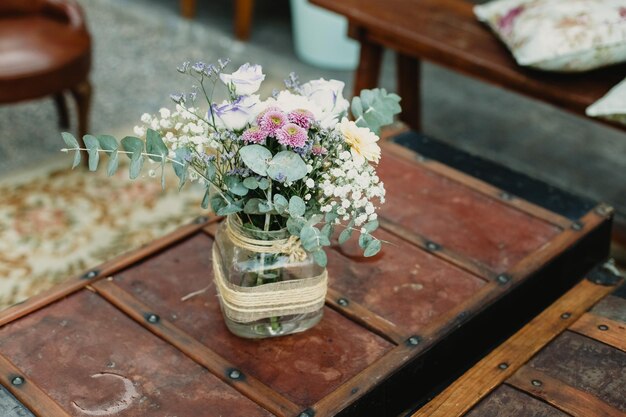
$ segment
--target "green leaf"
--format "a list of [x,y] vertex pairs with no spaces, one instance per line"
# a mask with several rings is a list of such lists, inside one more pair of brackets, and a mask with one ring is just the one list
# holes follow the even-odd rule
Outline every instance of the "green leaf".
[[80,148],[80,146],[76,138],[70,133],[66,132],[62,132],[62,137],[65,143],[70,149],[79,148]]
[[242,211],[242,209],[239,205],[230,203],[224,207],[220,208],[217,212],[218,215],[223,216],[224,216],[237,213]]
[[274,206],[278,214],[282,214],[287,210],[288,206],[289,203],[285,197],[279,194],[275,194],[273,198]]
[[96,171],[98,166],[99,160],[99,144],[98,140],[95,136],[91,135],[86,135],[82,138],[88,151],[89,159],[89,171]]
[[206,172],[205,174],[208,180],[213,181],[216,175],[217,171],[215,165],[212,163],[208,163],[206,167]]
[[319,247],[318,241],[318,237],[319,231],[315,228],[306,224],[300,231],[300,237],[301,243],[303,247],[306,251],[311,252]]
[[107,152],[107,154],[111,153],[119,148],[119,145],[117,141],[113,136],[107,135],[100,135],[97,137],[100,147]]
[[207,187],[205,191],[205,193],[201,203],[201,207],[204,209],[206,209],[209,207],[210,193],[209,187]]
[[259,181],[259,189],[263,190],[267,190],[270,186],[270,180],[269,180],[266,178],[261,178]]
[[179,179],[179,190],[181,190],[185,183],[188,175],[189,163],[188,159],[191,153],[187,148],[179,148],[175,150],[175,155],[174,162],[172,164],[175,173]]
[[239,150],[239,154],[242,160],[247,167],[257,174],[263,176],[267,175],[268,164],[272,157],[271,152],[266,148],[257,144],[245,146]]
[[214,213],[218,213],[221,209],[227,206],[228,204],[221,195],[220,195],[216,193],[215,194],[211,194],[209,198],[210,206]]
[[340,216],[336,213],[331,211],[331,212],[326,213],[325,217],[325,221],[329,223],[335,222],[334,221]]
[[352,235],[353,231],[353,229],[349,227],[348,227],[341,232],[338,239],[338,243],[341,245],[348,241]]
[[118,168],[119,163],[118,158],[118,151],[119,145],[117,141],[113,136],[107,135],[101,135],[97,137],[97,138],[101,148],[108,154],[109,160],[107,167],[107,175],[110,176],[114,175]]
[[167,147],[162,140],[161,135],[156,131],[152,129],[148,129],[146,136],[146,152],[151,155],[147,156],[153,161],[160,162],[165,159],[169,152]]
[[282,151],[276,154],[269,164],[267,171],[267,175],[274,180],[282,182],[293,182],[304,178],[307,174],[307,168],[305,163],[299,155],[291,151]]
[[321,267],[325,268],[327,265],[327,256],[324,250],[322,249],[318,249],[312,253],[313,258],[316,263]]
[[259,204],[259,209],[262,214],[264,214],[272,212],[274,209],[272,205],[270,204],[265,200],[261,200],[261,201]]
[[374,239],[374,237],[367,233],[362,233],[359,237],[359,246],[364,249],[368,247],[368,246]]
[[291,217],[287,219],[286,225],[288,230],[291,235],[295,236],[299,236],[302,229],[304,227],[305,223],[304,219],[300,218],[295,218]]
[[314,226],[321,222],[323,219],[324,218],[323,215],[319,214],[313,214],[307,221],[307,225]]
[[289,214],[293,217],[302,217],[304,214],[306,210],[306,206],[304,202],[300,197],[296,196],[292,196],[289,201]]
[[131,154],[127,154],[131,161],[129,172],[130,179],[136,179],[139,175],[141,171],[143,164],[143,157],[142,153],[144,149],[144,142],[138,138],[129,136],[127,136],[121,140],[122,146],[126,152],[131,152]]
[[365,257],[370,257],[376,255],[381,249],[381,243],[378,239],[374,239],[369,243],[365,249],[364,254]]
[[379,223],[376,219],[365,224],[363,227],[368,233],[372,233],[379,227]]
[[228,188],[230,192],[238,196],[246,196],[249,190],[243,184],[240,179],[236,176],[225,176],[224,179],[224,183]]
[[327,244],[330,245],[330,238],[333,233],[334,229],[333,225],[329,223],[328,223],[324,225],[321,230],[321,234],[328,239],[329,243]]
[[119,165],[118,151],[114,151],[110,154],[109,159],[109,161],[107,167],[107,175],[109,176],[113,176],[117,170]]
[[247,188],[251,190],[254,190],[258,188],[259,184],[256,178],[252,177],[248,177],[243,180],[243,185]]
[[260,209],[259,206],[260,204],[263,200],[256,198],[250,198],[246,203],[243,210],[245,214],[262,214]]
[[72,166],[72,170],[73,169],[79,165],[81,161],[81,151],[77,150],[76,152],[75,150],[74,158]]
[[362,90],[360,96],[353,98],[351,108],[356,124],[361,127],[366,127],[378,134],[381,127],[393,123],[394,115],[400,113],[401,109],[399,104],[400,100],[399,96],[393,93],[389,93],[384,89],[376,89],[370,90]]

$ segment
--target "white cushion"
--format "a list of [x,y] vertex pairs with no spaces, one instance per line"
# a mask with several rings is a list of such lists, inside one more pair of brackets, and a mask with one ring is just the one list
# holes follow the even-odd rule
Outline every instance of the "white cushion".
[[623,81],[611,89],[606,95],[586,109],[586,114],[589,116],[603,118],[621,123],[626,124],[626,78]]
[[510,49],[519,65],[552,71],[575,72],[588,70],[620,62],[626,61],[626,0],[496,0],[476,7],[474,11],[478,19],[488,24],[491,28]]

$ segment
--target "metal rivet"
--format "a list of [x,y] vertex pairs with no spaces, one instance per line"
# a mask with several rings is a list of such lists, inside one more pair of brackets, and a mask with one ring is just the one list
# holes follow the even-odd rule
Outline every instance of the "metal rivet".
[[531,384],[534,386],[538,387],[542,385],[542,382],[538,380],[533,380],[532,379]]
[[20,377],[21,376],[16,376],[11,380],[11,384],[15,386],[19,386],[23,384],[24,384],[25,381],[24,378]]
[[510,366],[507,363],[503,362],[498,365],[499,368],[503,370],[508,368]]
[[601,205],[596,208],[596,213],[600,215],[605,216],[610,212],[610,208],[606,206],[602,205]]
[[427,242],[426,243],[426,248],[431,251],[436,251],[440,249],[441,247],[440,245],[434,242],[429,241]]
[[501,274],[497,276],[496,280],[501,284],[505,284],[509,282],[511,278],[506,274]]
[[196,224],[202,224],[207,222],[208,220],[209,219],[205,216],[200,216],[196,218],[193,223]]
[[229,377],[232,379],[236,380],[241,378],[241,373],[240,371],[236,369],[232,369],[229,373]]
[[564,313],[560,316],[562,320],[563,319],[569,319],[571,317],[571,313],[567,312]]
[[148,322],[154,324],[158,323],[160,321],[160,317],[157,315],[153,313],[147,313],[145,317]]
[[610,329],[609,328],[607,325],[602,324],[598,326],[598,329],[602,331],[606,331]]
[[412,336],[407,339],[407,344],[413,346],[417,346],[420,342],[420,338],[416,336]]
[[82,279],[90,279],[94,278],[99,275],[99,270],[91,270],[82,275]]
[[299,414],[298,417],[313,417],[315,416],[315,412],[311,409],[309,408]]
[[504,200],[509,201],[513,199],[513,196],[507,192],[502,192],[500,195],[500,197]]
[[351,391],[351,395],[352,393],[353,395],[357,393],[359,390],[356,386],[355,389],[354,387]]
[[345,298],[342,297],[337,300],[337,302],[340,306],[345,307],[349,305],[349,301]]
[[583,224],[581,222],[577,221],[573,223],[572,222],[571,228],[576,231],[578,231],[582,230],[583,226]]

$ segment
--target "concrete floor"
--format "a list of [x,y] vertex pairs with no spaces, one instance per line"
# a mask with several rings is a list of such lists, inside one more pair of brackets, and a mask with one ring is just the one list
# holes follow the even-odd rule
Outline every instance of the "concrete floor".
[[[492,87],[430,64],[425,64],[423,74],[424,130],[428,134],[566,189],[614,205],[622,218],[626,218],[626,134],[557,110],[541,103]],[[303,80],[317,76],[332,77],[346,81],[349,92],[352,79],[351,72],[321,70],[298,62],[293,50],[289,5],[287,0],[257,0],[252,37],[248,45],[232,40],[232,2],[228,0],[198,2],[198,16],[192,23],[185,22],[178,17],[178,2],[174,0],[109,0],[110,5],[140,16],[144,11],[146,21],[157,16],[160,20],[159,32],[144,39],[130,27],[123,32],[138,49],[163,47],[174,43],[182,38],[196,43],[190,51],[196,54],[205,52],[208,59],[226,54],[237,63],[249,60],[263,63],[273,75],[272,85],[277,84],[282,75],[294,70],[300,73]],[[163,49],[159,56],[162,62],[150,62],[148,53],[136,53],[139,61],[130,63],[112,56],[104,58],[104,51],[124,56],[126,44],[114,49],[101,43],[120,35],[108,25],[103,25],[99,16],[89,15],[97,49],[94,76],[116,91],[115,95],[101,89],[96,98],[93,117],[96,132],[109,127],[115,130],[128,129],[143,111],[156,110],[171,91],[170,75],[163,76],[160,69],[167,65],[169,72],[178,63],[179,51]],[[7,174],[31,161],[53,155],[58,147],[51,100],[0,108],[0,175]],[[393,56],[388,52],[380,84],[392,91],[395,87]],[[37,114],[46,133],[34,129],[24,114]],[[116,101],[126,97],[135,105],[130,112],[127,105],[116,114]],[[141,88],[135,86],[138,74],[142,81],[151,77],[163,79],[162,83],[149,83]],[[102,6],[102,0],[83,0],[88,12]]]

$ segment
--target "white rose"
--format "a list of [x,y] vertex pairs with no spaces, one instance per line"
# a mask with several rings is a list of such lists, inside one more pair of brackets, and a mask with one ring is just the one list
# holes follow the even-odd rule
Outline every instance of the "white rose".
[[309,81],[301,86],[303,95],[308,98],[319,106],[322,112],[319,119],[320,123],[323,128],[331,128],[335,126],[338,121],[345,113],[349,107],[349,103],[343,96],[344,83],[337,80],[326,80],[322,79]]
[[316,120],[320,120],[323,114],[322,110],[315,102],[304,96],[291,93],[290,91],[284,90],[277,95],[275,99],[268,99],[266,102],[268,106],[275,106],[284,112],[288,113],[294,110],[307,110],[311,112]]
[[233,102],[224,101],[219,105],[213,105],[213,111],[217,119],[216,121],[223,127],[229,130],[240,130],[246,127],[246,125],[254,119],[258,113],[256,108],[259,104],[259,95],[254,95],[250,96],[242,96],[237,100]]
[[261,84],[264,80],[265,76],[262,72],[262,67],[259,65],[251,65],[247,63],[240,67],[237,71],[231,74],[220,74],[220,79],[227,85],[232,85],[236,94],[238,95],[245,96],[253,94],[259,89]]

